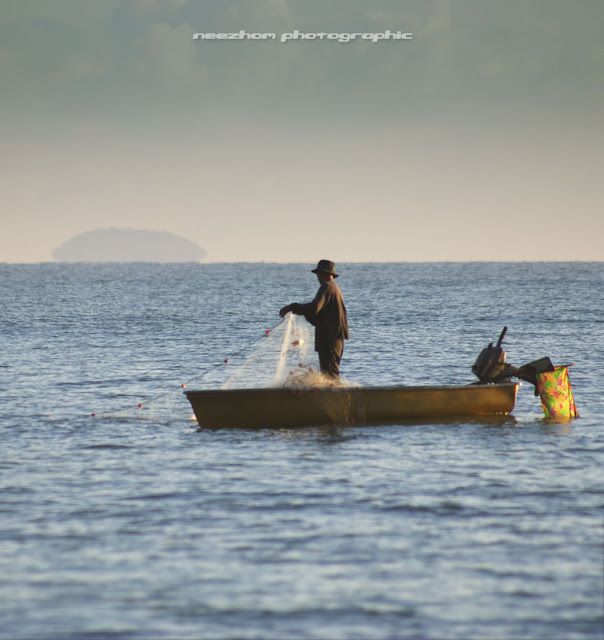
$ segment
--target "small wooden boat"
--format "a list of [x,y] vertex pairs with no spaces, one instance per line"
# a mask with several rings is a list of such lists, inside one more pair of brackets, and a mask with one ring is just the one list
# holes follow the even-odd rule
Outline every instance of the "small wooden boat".
[[256,429],[332,425],[376,425],[395,424],[406,421],[471,416],[508,415],[514,408],[518,383],[502,383],[459,386],[372,387],[323,387],[296,389],[292,388],[269,388],[230,390],[193,390],[184,392],[192,406],[200,427],[213,429],[230,427]]

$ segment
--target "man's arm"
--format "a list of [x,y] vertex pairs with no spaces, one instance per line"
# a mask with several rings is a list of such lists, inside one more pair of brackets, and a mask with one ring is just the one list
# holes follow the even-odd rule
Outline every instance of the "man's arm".
[[293,305],[291,303],[290,305],[285,306],[279,310],[279,315],[282,319],[288,312],[292,311],[292,309]]
[[327,294],[327,287],[322,284],[314,299],[308,303],[293,303],[282,308],[279,312],[280,317],[284,317],[289,311],[297,315],[302,315],[312,324],[316,326],[316,316],[321,310],[326,302]]

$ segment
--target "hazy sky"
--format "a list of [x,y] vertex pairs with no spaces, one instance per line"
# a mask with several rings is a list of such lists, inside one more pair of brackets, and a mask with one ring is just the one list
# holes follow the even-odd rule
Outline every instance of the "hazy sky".
[[[0,262],[50,261],[52,250],[76,234],[99,228],[162,229],[188,238],[203,246],[210,261],[412,261],[471,260],[604,260],[604,218],[602,190],[604,159],[604,4],[603,0],[74,0],[0,0],[0,131],[1,137]],[[280,36],[296,29],[303,33],[380,33],[387,30],[413,33],[413,40],[368,41],[300,40],[280,43]],[[276,40],[193,40],[195,32],[276,33]]]

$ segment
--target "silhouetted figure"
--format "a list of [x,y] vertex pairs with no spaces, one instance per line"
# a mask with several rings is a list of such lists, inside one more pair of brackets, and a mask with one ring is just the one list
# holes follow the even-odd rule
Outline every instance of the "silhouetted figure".
[[282,318],[289,312],[302,316],[315,327],[315,349],[318,353],[321,372],[334,379],[339,379],[339,367],[344,347],[344,340],[349,340],[349,333],[346,310],[340,289],[333,279],[339,277],[335,270],[335,264],[328,260],[320,260],[316,268],[312,272],[316,274],[321,285],[314,299],[308,303],[293,303],[282,308],[279,313]]

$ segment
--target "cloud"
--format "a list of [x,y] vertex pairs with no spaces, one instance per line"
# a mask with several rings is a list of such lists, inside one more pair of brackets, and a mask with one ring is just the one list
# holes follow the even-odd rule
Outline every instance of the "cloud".
[[227,3],[227,14],[232,17],[243,20],[258,19],[265,21],[270,21],[276,18],[289,18],[291,14],[289,6],[286,0],[240,0],[236,1],[231,1]]
[[[604,89],[593,79],[599,77],[604,56],[604,4],[599,0],[579,0],[571,6],[560,0],[534,0],[530,3],[486,3],[481,0],[378,0],[370,5],[356,0],[337,0],[323,5],[297,0],[232,0],[194,3],[181,0],[139,0],[127,3],[87,3],[57,0],[51,11],[45,3],[36,14],[31,3],[9,3],[0,20],[1,53],[0,76],[7,89],[0,99],[22,115],[44,103],[51,112],[74,117],[86,112],[139,119],[174,108],[188,110],[191,118],[226,110],[240,112],[241,116],[265,120],[327,121],[334,118],[363,122],[370,118],[396,120],[428,112],[443,115],[454,109],[498,110],[504,103],[530,109],[587,109],[597,112],[603,105]],[[294,42],[192,42],[192,35],[199,31],[266,31],[280,33],[297,28],[303,31],[377,31],[400,28],[414,32],[414,41],[373,43]]]
[[189,83],[194,76],[198,75],[202,66],[197,59],[195,47],[192,41],[193,28],[188,24],[184,23],[176,27],[163,23],[153,23],[139,39],[137,43],[142,55],[138,62],[140,68],[144,68],[146,72],[152,75],[156,74],[160,77],[177,78]]
[[134,4],[137,9],[143,11],[159,12],[167,7],[173,9],[178,9],[188,4],[189,0],[134,0]]

